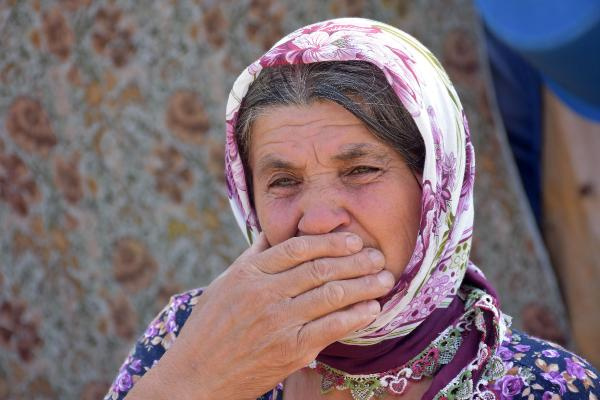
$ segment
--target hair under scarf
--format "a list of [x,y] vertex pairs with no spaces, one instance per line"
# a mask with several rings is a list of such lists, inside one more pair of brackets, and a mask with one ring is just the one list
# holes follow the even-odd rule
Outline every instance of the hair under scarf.
[[382,311],[374,322],[326,348],[319,356],[320,372],[327,377],[325,385],[341,386],[345,375],[366,377],[370,374],[377,378],[352,391],[354,398],[369,399],[383,386],[394,393],[402,393],[408,380],[417,380],[425,375],[433,377],[432,385],[423,398],[496,398],[486,387],[487,382],[502,374],[502,362],[495,354],[506,327],[495,293],[482,274],[469,260],[473,220],[474,152],[464,111],[449,78],[434,55],[413,37],[389,25],[361,18],[346,18],[321,22],[299,29],[283,38],[259,59],[244,70],[235,82],[229,97],[226,110],[227,132],[225,163],[228,195],[237,222],[250,243],[261,232],[248,192],[244,170],[235,137],[235,127],[240,104],[250,85],[263,68],[315,62],[360,60],[371,63],[382,70],[388,82],[415,122],[425,142],[426,154],[422,182],[421,217],[416,245],[410,261],[394,288],[382,303]]

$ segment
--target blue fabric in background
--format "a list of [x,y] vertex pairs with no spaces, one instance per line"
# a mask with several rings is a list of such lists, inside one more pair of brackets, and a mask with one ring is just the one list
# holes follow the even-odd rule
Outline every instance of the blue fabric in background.
[[542,140],[542,100],[541,96],[542,80],[540,73],[530,66],[522,57],[500,41],[484,26],[486,44],[493,83],[499,109],[513,154],[518,168],[525,191],[538,225],[541,220],[541,162]]
[[539,71],[550,88],[573,110],[582,116],[600,122],[600,0],[547,0],[543,2],[536,0],[476,0],[475,4],[488,29],[499,39],[523,57]]

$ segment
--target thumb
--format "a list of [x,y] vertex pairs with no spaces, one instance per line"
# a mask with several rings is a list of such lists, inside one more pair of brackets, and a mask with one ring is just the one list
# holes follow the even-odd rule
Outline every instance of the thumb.
[[[270,244],[269,244],[265,234],[262,232],[260,232],[259,235],[249,248],[244,251],[238,258],[238,260],[254,255],[258,254],[264,251],[270,247]],[[216,281],[222,279],[230,273],[231,269],[227,268],[214,280]]]
[[264,232],[260,232],[258,237],[257,238],[252,244],[244,253],[247,255],[251,255],[258,254],[266,250],[271,247],[269,243]]

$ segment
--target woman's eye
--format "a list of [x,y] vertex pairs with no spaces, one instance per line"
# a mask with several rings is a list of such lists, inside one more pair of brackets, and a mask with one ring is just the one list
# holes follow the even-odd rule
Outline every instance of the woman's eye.
[[348,175],[360,175],[377,172],[379,171],[379,168],[372,167],[366,166],[361,166],[353,168],[348,172],[347,176]]
[[274,188],[281,187],[288,187],[296,185],[298,183],[296,180],[289,178],[278,178],[269,184],[269,187],[276,187]]

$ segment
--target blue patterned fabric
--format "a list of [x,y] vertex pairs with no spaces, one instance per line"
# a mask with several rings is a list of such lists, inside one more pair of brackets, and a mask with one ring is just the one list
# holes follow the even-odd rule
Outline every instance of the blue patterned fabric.
[[[504,362],[507,372],[503,377],[492,383],[490,388],[500,400],[522,399],[581,399],[592,400],[600,398],[600,382],[597,371],[588,362],[557,345],[528,335],[522,332],[514,330],[507,333],[497,353]],[[171,297],[169,303],[149,325],[143,335],[139,338],[130,354],[125,361],[104,400],[123,399],[133,386],[135,380],[144,375],[161,357],[174,341],[185,323],[202,292],[200,288]],[[281,400],[283,396],[283,389],[281,385],[270,392],[265,394],[257,400]]]

